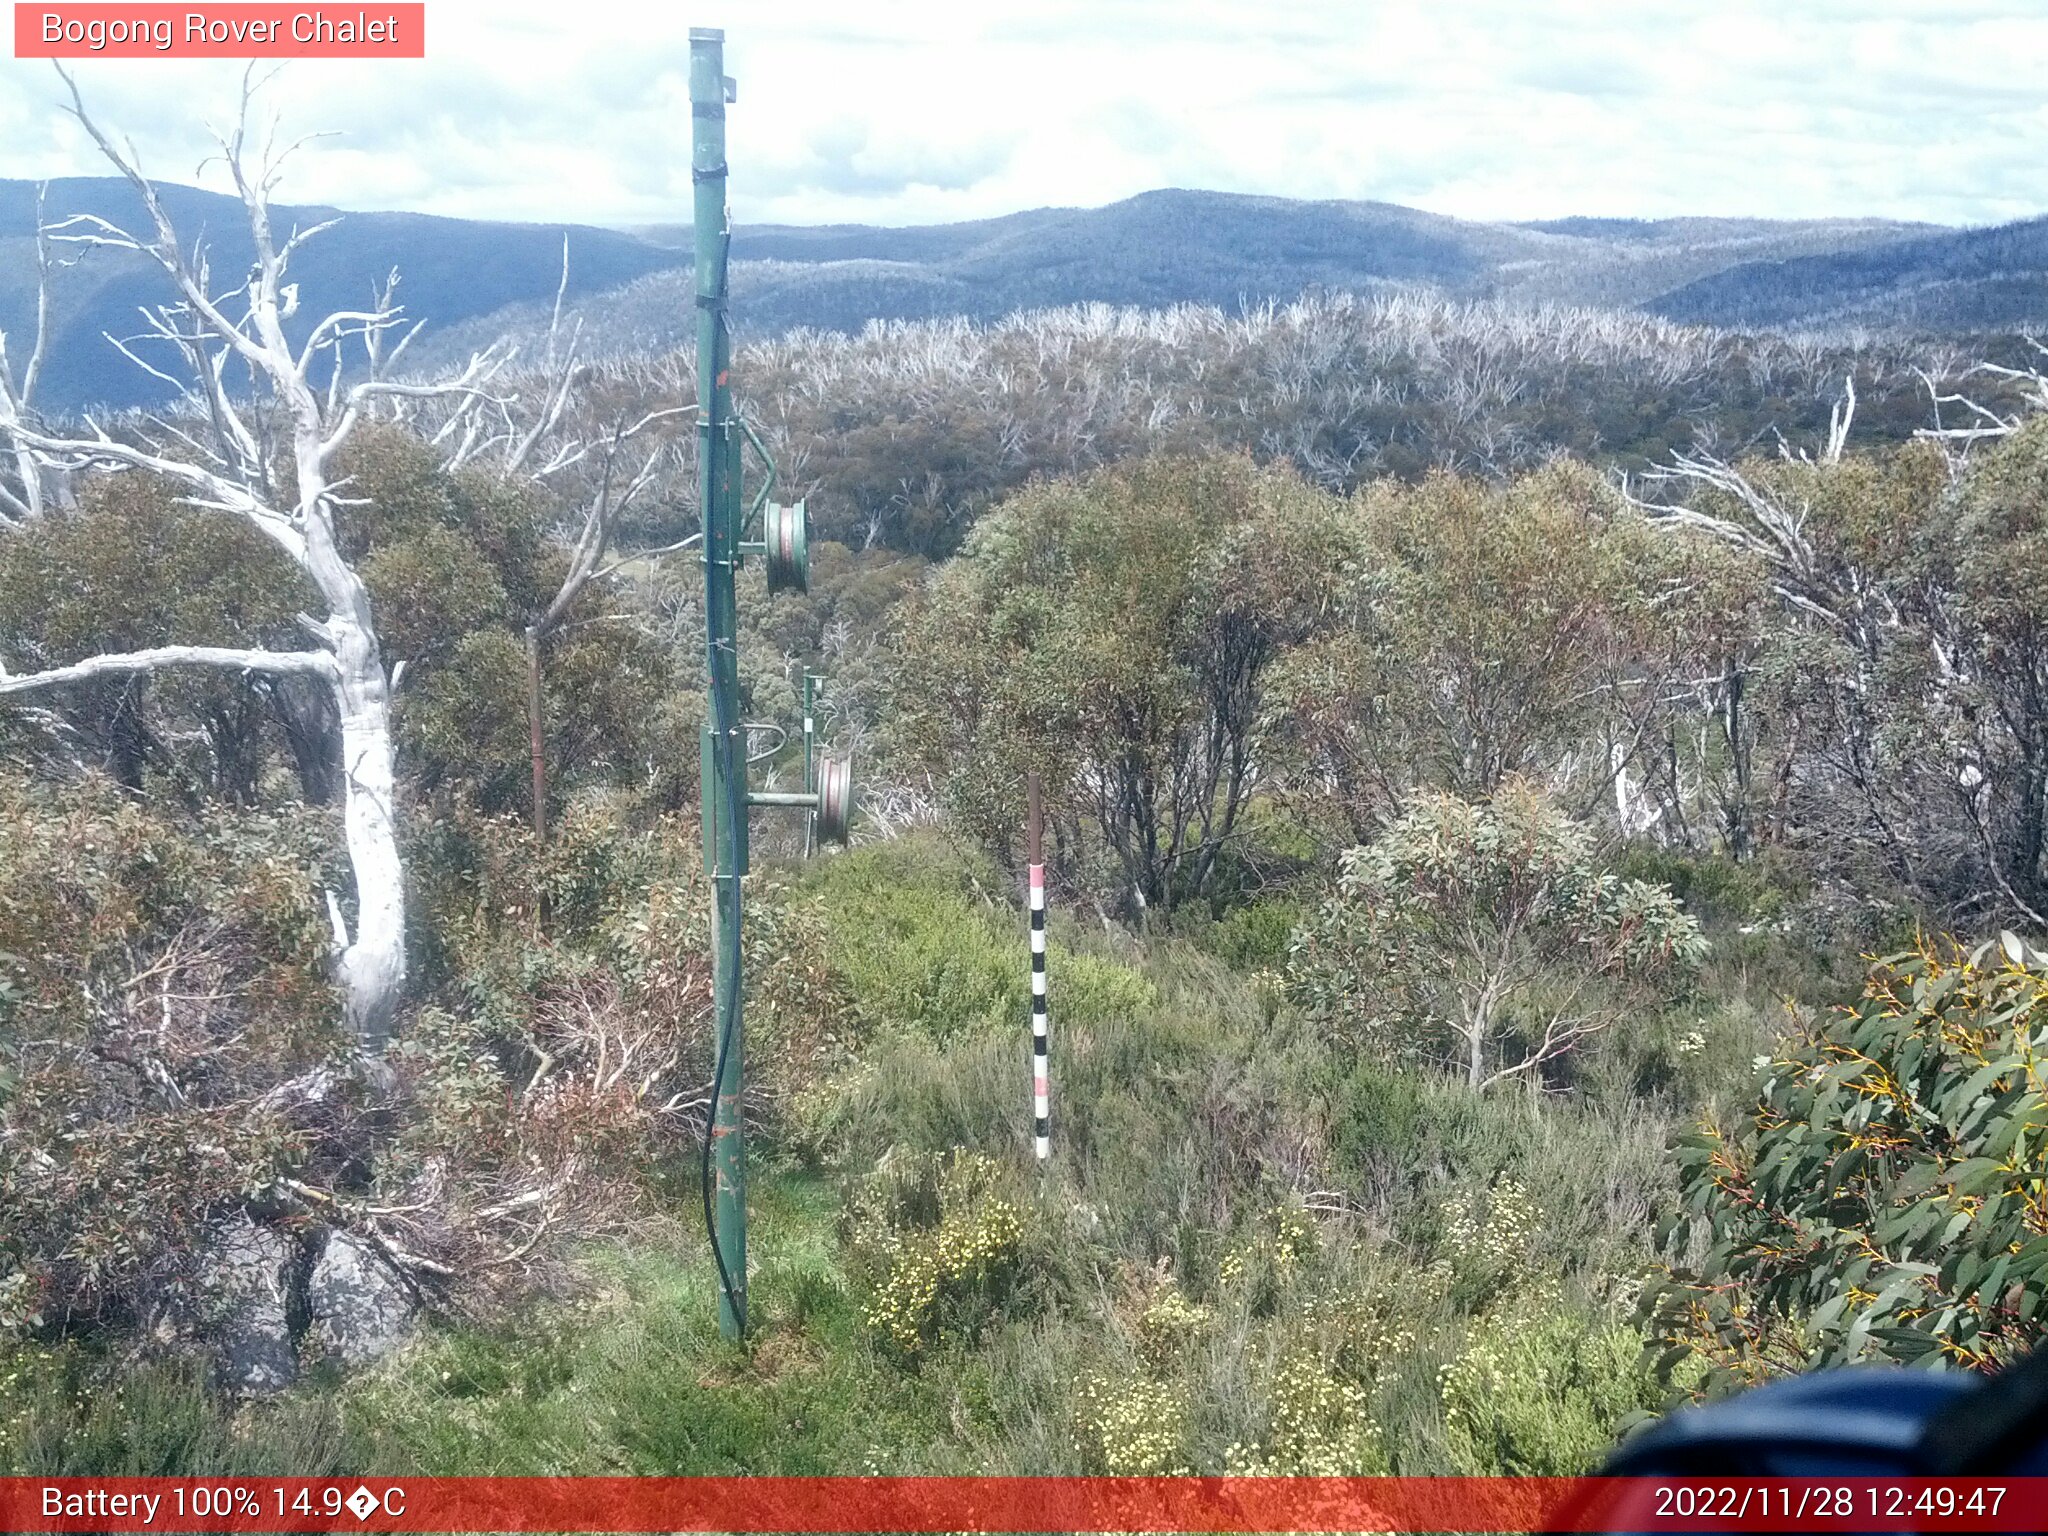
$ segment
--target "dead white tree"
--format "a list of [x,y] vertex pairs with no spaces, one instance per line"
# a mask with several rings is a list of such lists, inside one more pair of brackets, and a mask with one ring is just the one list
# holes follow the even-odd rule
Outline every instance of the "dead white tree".
[[[38,184],[35,203],[37,296],[34,332],[25,361],[18,376],[8,355],[6,334],[0,332],[0,408],[16,419],[32,416],[36,390],[47,351],[53,263],[50,239],[43,216],[48,183]],[[13,446],[16,485],[0,479],[0,528],[14,527],[40,516],[45,509],[45,469],[38,463],[32,450],[18,441]]]
[[[1919,697],[1892,704],[1958,721],[1949,785],[2000,897],[2032,922],[2048,922],[2013,883],[1988,821],[1989,780],[2007,751],[1994,741],[2005,712],[1979,708],[1973,698],[1986,684],[1986,651],[1967,610],[1950,597],[1897,589],[1882,568],[1868,564],[1810,525],[1816,508],[1797,487],[1778,487],[1722,457],[1701,451],[1675,454],[1670,465],[1645,474],[1644,479],[1704,495],[1695,502],[1645,499],[1623,478],[1622,493],[1654,526],[1684,529],[1713,537],[1756,558],[1795,621],[1833,637],[1848,649],[1848,670],[1835,686],[1846,725],[1839,745],[1892,868],[1903,880],[1911,864],[1907,838],[1881,805],[1876,770],[1875,718],[1886,695],[1886,652],[1900,644],[1920,649],[1928,662]],[[1966,428],[1939,428],[1915,434],[1941,443],[1949,453],[1951,473],[1960,473],[1959,446],[2011,434],[2035,409],[2048,408],[2048,375],[1981,364],[1977,370],[2030,387],[2019,411],[2005,418],[1959,395],[1942,395],[1925,372],[1921,375],[1937,405],[1961,401],[1981,424]],[[1852,379],[1832,414],[1828,441],[1819,458],[1781,446],[1781,458],[1794,463],[1831,467],[1843,459],[1856,405]],[[1724,695],[1730,745],[1736,746],[1733,695]]]
[[[1840,625],[1844,620],[1831,576],[1807,529],[1809,506],[1789,504],[1760,486],[1736,464],[1708,449],[1674,453],[1671,465],[1646,472],[1644,480],[1716,493],[1737,512],[1726,516],[1681,502],[1651,500],[1637,494],[1627,476],[1621,479],[1622,496],[1653,525],[1681,528],[1708,535],[1756,558],[1771,572],[1776,594],[1790,606],[1824,623]],[[1846,378],[1843,398],[1832,407],[1828,439],[1817,462],[1828,465],[1840,463],[1854,419],[1856,397],[1852,378]],[[1795,462],[1815,463],[1811,453],[1796,452],[1780,441],[1781,458]]]
[[[458,413],[487,401],[485,385],[500,361],[495,350],[476,355],[459,377],[428,383],[395,381],[389,374],[419,326],[407,321],[388,281],[367,309],[327,314],[294,347],[285,330],[299,295],[287,278],[289,259],[326,224],[276,237],[269,200],[295,143],[279,147],[275,121],[254,145],[248,130],[257,81],[245,77],[236,127],[220,137],[221,158],[246,211],[254,263],[239,283],[217,284],[203,245],[185,246],[131,145],[117,146],[88,113],[74,81],[65,74],[72,113],[142,200],[148,227],[135,233],[92,214],[61,220],[49,238],[140,255],[160,269],[174,297],[144,314],[145,335],[183,358],[184,376],[173,376],[117,340],[125,356],[179,389],[179,406],[114,433],[92,420],[70,435],[45,428],[21,408],[13,391],[0,394],[0,437],[42,469],[150,473],[180,488],[187,503],[239,515],[290,557],[318,593],[326,613],[298,618],[314,644],[301,652],[182,646],[92,657],[71,666],[0,679],[0,696],[49,687],[87,676],[209,665],[254,675],[312,675],[330,688],[340,722],[345,838],[353,876],[353,923],[335,892],[327,892],[346,1016],[363,1057],[382,1054],[406,976],[404,885],[395,821],[391,694],[367,587],[342,550],[336,519],[345,486],[331,467],[356,425],[389,400],[453,399]],[[247,369],[253,395],[240,398],[229,388],[231,364]],[[352,380],[343,355],[357,342],[365,356]]]
[[[1915,437],[1940,443],[1954,461],[1955,455],[1978,441],[2008,437],[2048,408],[2048,376],[2037,367],[2013,368],[1982,361],[1960,372],[1961,382],[1978,375],[1999,381],[2016,397],[2016,407],[2001,412],[1958,390],[1943,392],[1935,374],[1926,369],[1914,369],[1930,398],[1936,425],[1916,431]],[[1960,407],[1965,424],[1959,426],[1943,419],[1943,406]],[[2030,334],[2024,338],[2035,354],[2048,359],[2048,347]]]

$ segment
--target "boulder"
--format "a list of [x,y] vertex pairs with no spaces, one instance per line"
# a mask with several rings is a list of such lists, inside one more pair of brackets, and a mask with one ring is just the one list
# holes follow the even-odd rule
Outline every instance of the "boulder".
[[397,1350],[412,1336],[419,1314],[412,1292],[370,1244],[343,1230],[330,1232],[310,1273],[306,1296],[310,1335],[327,1357],[351,1365],[369,1364]]
[[276,1392],[292,1384],[298,1372],[290,1321],[291,1292],[300,1258],[297,1244],[289,1236],[255,1222],[244,1210],[212,1227],[200,1269],[204,1312],[191,1331],[197,1340],[210,1348],[221,1385],[249,1393]]

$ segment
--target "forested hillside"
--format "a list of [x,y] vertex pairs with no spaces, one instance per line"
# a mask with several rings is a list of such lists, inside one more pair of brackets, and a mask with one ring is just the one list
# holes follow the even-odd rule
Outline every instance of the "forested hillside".
[[[795,328],[857,333],[870,322],[958,318],[995,323],[1021,310],[1099,303],[1157,309],[1193,303],[1234,315],[1321,295],[1408,296],[1542,311],[1550,307],[1670,318],[1690,324],[1809,333],[1838,339],[2013,332],[2048,318],[2039,230],[2030,222],[1962,232],[1880,220],[1562,219],[1524,225],[1461,220],[1387,203],[1306,201],[1165,189],[1094,209],[1046,208],[968,224],[905,227],[739,227],[732,246],[735,311],[743,334],[764,339]],[[396,268],[408,317],[427,325],[414,350],[421,364],[465,357],[477,346],[508,337],[530,350],[542,345],[568,254],[565,296],[585,320],[588,355],[650,354],[686,344],[690,312],[687,245],[671,227],[627,231],[280,206],[280,231],[339,222],[305,245],[297,263],[298,308],[286,323],[301,342],[313,317],[363,302]],[[156,274],[135,253],[59,242],[50,273],[54,345],[43,381],[44,402],[62,410],[134,407],[168,399],[171,385],[121,355]],[[35,316],[37,186],[0,181],[0,332],[26,335]],[[47,185],[41,217],[66,237],[90,236],[90,217],[131,223],[140,210],[132,189],[115,178],[66,178]],[[250,249],[232,198],[165,183],[164,207],[179,227],[209,233],[223,271],[242,268]],[[161,342],[143,342],[140,356],[162,368]]]
[[[746,419],[812,517],[809,589],[771,592],[758,559],[740,572],[741,717],[757,786],[796,782],[804,671],[824,672],[823,742],[857,756],[854,844],[808,857],[794,818],[757,813],[745,892],[754,1327],[744,1350],[720,1340],[700,1178],[712,1053],[710,911],[698,801],[705,651],[690,358],[556,323],[511,366],[423,356],[315,388],[281,324],[287,274],[258,259],[241,310],[208,318],[190,410],[94,430],[0,393],[0,1470],[11,1473],[1577,1473],[1666,1407],[1828,1361],[1997,1370],[2038,1340],[2048,1249],[2035,1157],[2048,966],[2048,382],[2010,338],[1980,358],[1736,335],[1639,316],[1417,294],[1321,295],[1253,308],[1088,306],[749,339],[732,361]],[[1053,1155],[1033,1163],[1023,824],[1028,773],[1046,794]],[[154,296],[163,326],[206,315],[204,277],[174,261]],[[376,358],[408,321],[380,306],[342,340]],[[1515,238],[1660,244],[1672,231],[1549,228]],[[255,385],[219,387],[230,348]]]
[[1655,299],[1646,308],[1680,321],[1752,328],[1848,329],[1858,327],[1943,333],[2039,328],[2048,314],[2048,220],[2037,219],[1989,228],[1902,239],[1876,248],[1746,262],[1700,278]]

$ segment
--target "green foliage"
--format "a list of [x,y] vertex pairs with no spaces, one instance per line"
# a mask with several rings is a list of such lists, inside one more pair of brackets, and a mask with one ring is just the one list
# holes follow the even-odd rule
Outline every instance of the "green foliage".
[[[295,647],[300,641],[292,615],[312,604],[306,582],[289,559],[241,517],[180,504],[176,489],[139,473],[86,478],[74,509],[52,513],[0,538],[0,655],[11,672],[28,672],[75,662],[91,655],[179,644]],[[69,729],[60,736],[24,731],[26,749],[62,761],[74,753],[131,788],[169,787],[189,797],[205,792],[249,804],[258,797],[266,752],[276,750],[271,708],[260,692],[232,674],[200,669],[155,677],[104,678],[74,685],[46,696]],[[0,730],[23,704],[0,701]]]
[[[932,840],[900,839],[855,850],[824,861],[803,883],[816,893],[832,937],[827,963],[843,983],[854,1016],[865,1031],[905,1030],[935,1040],[1023,1029],[1029,1015],[1029,959],[1021,905],[992,905],[993,872],[967,862]],[[1125,966],[1052,942],[1047,953],[1051,1011],[1065,1026],[1090,1024],[1144,1010],[1157,1000],[1152,986]]]
[[1609,1318],[1576,1312],[1551,1301],[1523,1302],[1480,1323],[1442,1374],[1443,1420],[1447,1445],[1460,1473],[1481,1476],[1581,1476],[1606,1458],[1630,1420],[1661,1407],[1664,1391],[1644,1362],[1641,1335]]
[[[752,1354],[738,1358],[720,1341],[692,1186],[680,1181],[673,1225],[640,1205],[631,1257],[587,1250],[579,1299],[513,1311],[503,1322],[437,1333],[384,1370],[307,1389],[346,1425],[328,1454],[382,1469],[459,1473],[1461,1471],[1436,1373],[1545,1276],[1559,1314],[1592,1326],[1582,1289],[1626,1268],[1646,1186],[1659,1186],[1658,1124],[1465,1091],[1341,1054],[1282,1020],[1269,1026],[1244,982],[1177,946],[1152,960],[1152,1006],[1063,1032],[1056,1067],[1058,1161],[1043,1200],[1022,1193],[1031,1170],[1018,1050],[1022,1033],[865,1036],[817,1082],[837,1099],[830,1150],[856,1173],[846,1204],[778,1156],[788,1125],[777,1095],[757,1140]],[[558,866],[535,857],[511,819],[463,834],[489,840],[472,895],[479,909],[514,905],[488,947],[534,944],[530,866],[540,864],[556,903],[541,931],[569,950],[616,941],[626,957],[642,915],[627,897],[694,852],[687,841],[631,838],[595,819],[563,825]],[[449,1006],[412,1022],[397,1064],[440,1128],[416,1143],[458,1181],[502,1133],[505,1099],[531,1072],[476,1015]],[[1411,1129],[1349,1122],[1331,1085],[1370,1071],[1416,1097]],[[1344,1210],[1310,1211],[1289,1193],[1298,1168]],[[954,871],[933,846],[914,842],[873,852]],[[827,898],[822,889],[787,906],[770,890],[753,910],[798,913]],[[1511,1202],[1512,1181],[1544,1193],[1541,1211]],[[1414,1254],[1441,1260],[1470,1283],[1449,1283]],[[1451,1221],[1459,1192],[1473,1192],[1470,1224]],[[1584,1384],[1551,1388],[1570,1411]],[[508,982],[505,1020],[524,1018]],[[1527,1458],[1542,1449],[1516,1427]]]
[[1290,973],[1295,995],[1315,1019],[1341,1036],[1460,1068],[1475,1091],[1520,1073],[1534,1077],[1698,962],[1708,947],[1698,926],[1665,888],[1619,877],[1596,865],[1590,829],[1568,817],[1534,786],[1512,778],[1482,803],[1443,794],[1420,795],[1374,842],[1343,854],[1337,890],[1296,938]]
[[[1664,1390],[1643,1358],[1643,1337],[1613,1315],[1613,1306],[1576,1303],[1564,1271],[1542,1239],[1555,1220],[1522,1174],[1504,1173],[1485,1188],[1468,1181],[1446,1195],[1425,1283],[1446,1295],[1474,1321],[1439,1375],[1445,1444],[1456,1470],[1467,1475],[1579,1475],[1603,1459],[1628,1421],[1660,1406]],[[1581,1274],[1581,1282],[1604,1284],[1598,1272]],[[1615,1288],[1632,1294],[1632,1280]]]
[[[398,428],[370,426],[354,434],[335,462],[358,500],[343,516],[343,547],[367,585],[385,663],[406,669],[395,697],[401,771],[409,791],[460,795],[488,809],[523,808],[530,792],[524,630],[558,587],[566,559],[548,532],[553,510],[534,494],[476,472],[445,472],[434,449]],[[293,616],[317,605],[296,565],[241,517],[180,504],[175,489],[135,473],[84,479],[77,506],[0,537],[0,656],[12,672],[62,665],[95,654],[177,644],[298,649],[308,643]],[[195,668],[78,683],[49,695],[66,729],[57,735],[15,701],[0,704],[0,731],[39,759],[68,766],[81,757],[131,788],[169,787],[190,801],[209,794],[250,805],[274,796],[279,771],[297,769],[308,800],[331,799],[337,742],[330,708],[301,685]],[[588,592],[544,651],[543,733],[559,797],[596,785],[636,787],[656,808],[673,808],[694,784],[697,746],[686,664],[634,621],[632,596]]]
[[1650,1260],[1651,1222],[1675,1200],[1676,1179],[1666,1151],[1670,1112],[1636,1094],[1608,1097],[1580,1093],[1535,1104],[1522,1095],[1473,1095],[1458,1081],[1364,1057],[1324,1066],[1316,1073],[1325,1114],[1318,1127],[1332,1183],[1373,1192],[1374,1215],[1414,1251],[1469,1277],[1459,1298],[1476,1303],[1501,1293],[1501,1277],[1484,1266],[1460,1261],[1451,1219],[1461,1213],[1485,1227],[1495,1218],[1491,1188],[1507,1180],[1536,1205],[1522,1217],[1528,1273],[1599,1278],[1637,1271]]
[[[343,534],[371,594],[385,656],[408,667],[396,704],[401,769],[412,789],[494,810],[530,809],[531,777],[526,630],[552,598],[566,569],[565,554],[547,533],[554,510],[535,494],[476,472],[444,472],[434,451],[406,433],[389,429],[358,432],[344,449],[342,465],[365,504],[352,510]],[[636,623],[632,596],[588,590],[542,649],[542,739],[555,811],[578,792],[599,786],[635,788],[656,809],[674,809],[695,781],[697,716],[679,657]]]
[[[694,1107],[709,1066],[706,892],[690,817],[698,705],[689,572],[655,571],[578,609],[542,652],[551,837],[529,831],[525,627],[562,572],[544,501],[438,465],[402,433],[367,432],[350,448],[346,541],[373,591],[397,688],[416,982],[391,1060],[399,1091],[367,1137],[352,1099],[311,1130],[260,1109],[265,1092],[334,1048],[325,894],[348,889],[325,813],[171,815],[76,772],[73,755],[152,792],[275,805],[284,761],[325,728],[284,688],[167,677],[0,709],[45,781],[0,780],[0,1332],[92,1329],[123,1346],[179,1292],[211,1221],[243,1207],[290,1208],[280,1174],[405,1212],[417,1252],[468,1275],[468,1318],[378,1374],[317,1384],[262,1424],[165,1367],[122,1405],[92,1337],[0,1368],[5,1454],[34,1470],[241,1466],[318,1429],[328,1460],[461,1471],[1582,1471],[1658,1390],[1611,1305],[1678,1191],[1710,1257],[1651,1293],[1662,1342],[1730,1378],[1859,1354],[1996,1365],[2033,1340],[2039,1254],[2036,972],[1926,956],[1900,962],[1863,1007],[1774,1052],[1754,1114],[1666,1159],[1669,1121],[1719,1104],[1776,1025],[1770,994],[1827,992],[1852,910],[1870,932],[1960,893],[2040,894],[2039,567],[2048,481],[2038,428],[1978,458],[1957,484],[1934,454],[1756,470],[1767,491],[1807,509],[1821,575],[1858,599],[1825,624],[1788,616],[1740,544],[1651,527],[1582,466],[1495,483],[1443,475],[1336,496],[1243,458],[1170,454],[1021,488],[1001,436],[942,411],[861,418],[829,470],[858,493],[829,515],[964,557],[943,566],[820,542],[811,594],[750,598],[749,718],[791,720],[794,659],[834,658],[833,724],[885,746],[881,790],[915,825],[942,798],[952,821],[784,871],[787,824],[758,836],[746,931],[758,1239],[754,1354],[719,1344],[694,1206]],[[165,639],[292,644],[299,595],[267,547],[127,476],[0,546],[0,647],[10,667]],[[1047,770],[1053,867],[1054,1169],[1029,1187],[1026,930],[1015,880],[1023,771]],[[921,488],[883,470],[904,441],[972,443]],[[541,1182],[550,1241],[534,1251],[486,1213]],[[1092,899],[1101,912],[1174,913],[1149,943],[1073,921]],[[804,1165],[852,1174],[841,1211]],[[1383,450],[1414,470],[1438,455],[1412,436]],[[1354,848],[1315,905],[1333,831]],[[1958,810],[1957,764],[1983,775],[1980,801]],[[1572,1095],[1468,1092],[1513,1077]]]
[[1654,728],[1656,680],[1737,642],[1760,622],[1758,573],[1713,542],[1651,529],[1585,466],[1561,462],[1505,483],[1436,472],[1414,487],[1383,481],[1360,490],[1348,507],[1357,549],[1332,605],[1332,621],[1275,669],[1272,692],[1289,761],[1318,787],[1300,797],[1305,812],[1361,836],[1421,788],[1484,798],[1511,773],[1584,783],[1598,798],[1607,764],[1603,729],[1627,737]]
[[1681,904],[1704,923],[1764,925],[1779,923],[1805,889],[1782,857],[1738,862],[1721,853],[1695,857],[1671,848],[1638,846],[1629,848],[1616,862],[1616,872],[1624,877],[1666,887]]
[[526,663],[523,645],[507,631],[494,630],[463,634],[451,644],[441,662],[410,683],[397,701],[395,715],[404,747],[408,777],[428,790],[444,785],[460,785],[479,806],[496,809],[516,807],[530,786],[529,733],[526,716]]
[[[507,598],[501,579],[465,528],[430,523],[408,538],[379,540],[360,561],[360,574],[373,595],[380,643],[391,655],[416,665],[444,654],[466,635],[507,617]],[[411,509],[386,508],[399,516]],[[451,518],[461,514],[451,506]]]
[[1294,934],[1305,916],[1301,903],[1290,899],[1268,898],[1235,908],[1200,932],[1200,945],[1236,972],[1251,973],[1284,969]]
[[1127,910],[1166,909],[1205,892],[1248,799],[1266,735],[1264,677],[1279,657],[1317,628],[1348,551],[1338,502],[1293,477],[1235,457],[1151,459],[1076,481],[1035,485],[978,523],[962,558],[948,565],[905,620],[894,708],[897,750],[908,763],[943,776],[949,807],[961,827],[1000,855],[1012,855],[1026,769],[1042,768],[1063,861],[1114,866],[1108,894]]
[[1729,1125],[1709,1122],[1679,1143],[1685,1213],[1665,1234],[1675,1244],[1696,1230],[1709,1247],[1700,1264],[1673,1264],[1647,1299],[1647,1312],[1672,1362],[1698,1355],[1710,1368],[1710,1390],[1780,1371],[1871,1357],[1990,1370],[2022,1354],[2040,1338],[2048,1258],[2048,1212],[2039,1175],[2040,1141],[2048,1126],[2037,1048],[2048,1019],[2048,972],[2014,939],[2001,953],[1944,953],[1929,944],[1877,964],[1860,1003],[1817,1018],[1773,1058],[1760,1058],[1760,1098],[1750,1115]]
[[[937,1342],[908,1357],[877,1343],[863,1316],[866,1292],[846,1270],[835,1232],[837,1191],[808,1177],[768,1176],[754,1180],[750,1345],[739,1352],[719,1336],[708,1254],[690,1222],[645,1224],[630,1245],[589,1254],[590,1292],[574,1302],[537,1305],[496,1326],[433,1334],[386,1370],[339,1384],[343,1411],[367,1441],[370,1462],[381,1469],[454,1475],[965,1474],[1028,1468],[1033,1413],[1044,1411],[1028,1353],[1011,1350],[998,1319],[979,1350]],[[1059,1470],[1078,1470],[1068,1449],[1050,1461]]]

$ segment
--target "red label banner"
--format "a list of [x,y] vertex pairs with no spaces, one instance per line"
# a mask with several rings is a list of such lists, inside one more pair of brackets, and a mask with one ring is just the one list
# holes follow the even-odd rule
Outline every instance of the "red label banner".
[[1447,1532],[2040,1531],[2048,1528],[2048,1479],[1520,1478],[366,1478],[60,1479],[0,1478],[0,1529],[9,1532],[890,1532]]
[[423,58],[425,54],[425,3],[378,3],[366,6],[314,6],[262,3],[142,4],[14,4],[14,51],[17,58]]

